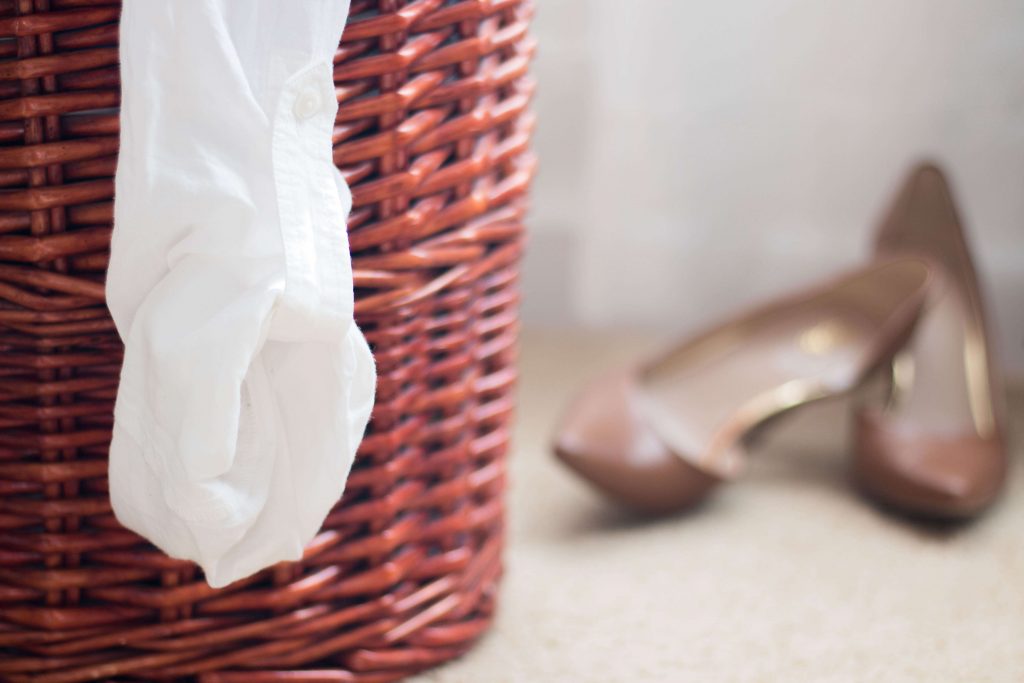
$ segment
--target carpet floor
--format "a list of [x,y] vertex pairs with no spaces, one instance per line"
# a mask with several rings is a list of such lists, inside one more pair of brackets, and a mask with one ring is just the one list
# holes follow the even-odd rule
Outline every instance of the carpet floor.
[[[639,520],[610,505],[550,458],[547,442],[566,399],[588,376],[657,347],[658,338],[632,335],[588,336],[581,333],[528,332],[523,338],[518,423],[510,471],[509,542],[500,610],[492,631],[464,658],[413,679],[418,683],[668,683],[748,681],[1024,682],[1024,469],[1021,465],[1023,438],[1014,439],[1015,464],[1006,494],[990,512],[974,523],[954,525],[924,524],[895,516],[868,503],[850,486],[845,466],[848,401],[838,400],[810,407],[780,424],[754,452],[752,463],[742,480],[722,488],[699,509],[660,520]],[[1012,431],[1024,438],[1024,390],[1011,396]]]

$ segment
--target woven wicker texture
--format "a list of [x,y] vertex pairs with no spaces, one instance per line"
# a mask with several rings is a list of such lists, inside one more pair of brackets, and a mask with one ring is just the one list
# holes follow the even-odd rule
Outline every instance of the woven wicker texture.
[[0,679],[18,681],[148,680],[366,682],[394,680],[463,653],[487,626],[493,610],[503,536],[503,494],[516,335],[517,275],[526,192],[533,166],[530,154],[529,0],[355,0],[334,69],[340,108],[334,136],[334,158],[354,190],[349,230],[355,270],[357,318],[374,350],[379,372],[378,404],[344,497],[300,563],[280,565],[220,591],[209,588],[193,565],[168,558],[114,521],[107,496],[106,459],[122,349],[104,304],[103,279],[111,230],[113,182],[118,141],[117,0],[0,0]]

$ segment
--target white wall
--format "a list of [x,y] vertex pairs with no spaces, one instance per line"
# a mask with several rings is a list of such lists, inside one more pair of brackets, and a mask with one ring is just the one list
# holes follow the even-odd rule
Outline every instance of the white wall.
[[1024,0],[539,0],[535,31],[541,44],[537,61],[540,175],[535,189],[531,247],[526,266],[526,319],[534,324],[639,325],[686,329],[742,303],[803,283],[858,260],[866,251],[869,228],[911,161],[926,156],[940,160],[951,173],[992,295],[1004,357],[1016,375],[1024,374]]

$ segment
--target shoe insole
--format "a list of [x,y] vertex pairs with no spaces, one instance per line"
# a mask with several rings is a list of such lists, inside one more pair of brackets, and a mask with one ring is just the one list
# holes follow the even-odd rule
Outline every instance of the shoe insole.
[[641,371],[639,392],[642,407],[653,429],[677,454],[727,476],[740,465],[739,443],[747,431],[776,414],[813,399],[852,390],[872,362],[882,326],[923,283],[926,271],[919,261],[896,261],[898,265],[854,276],[829,289],[787,306],[777,306],[721,327]]
[[[962,302],[952,291],[940,292],[932,301],[907,350],[898,357],[895,367],[895,404],[893,408],[897,424],[906,429],[921,429],[930,434],[960,435],[983,430],[986,420],[991,421],[991,410],[986,399],[989,390],[983,349],[978,367],[978,357],[970,357],[973,344],[983,344],[982,340],[969,338],[967,317]],[[972,405],[972,390],[975,398]]]

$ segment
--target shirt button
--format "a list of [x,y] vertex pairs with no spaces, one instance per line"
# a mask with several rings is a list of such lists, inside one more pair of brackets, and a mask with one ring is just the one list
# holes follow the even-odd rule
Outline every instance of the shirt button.
[[293,111],[297,118],[302,119],[306,119],[314,115],[321,109],[322,99],[318,91],[313,89],[308,89],[301,92],[296,99],[294,104]]

